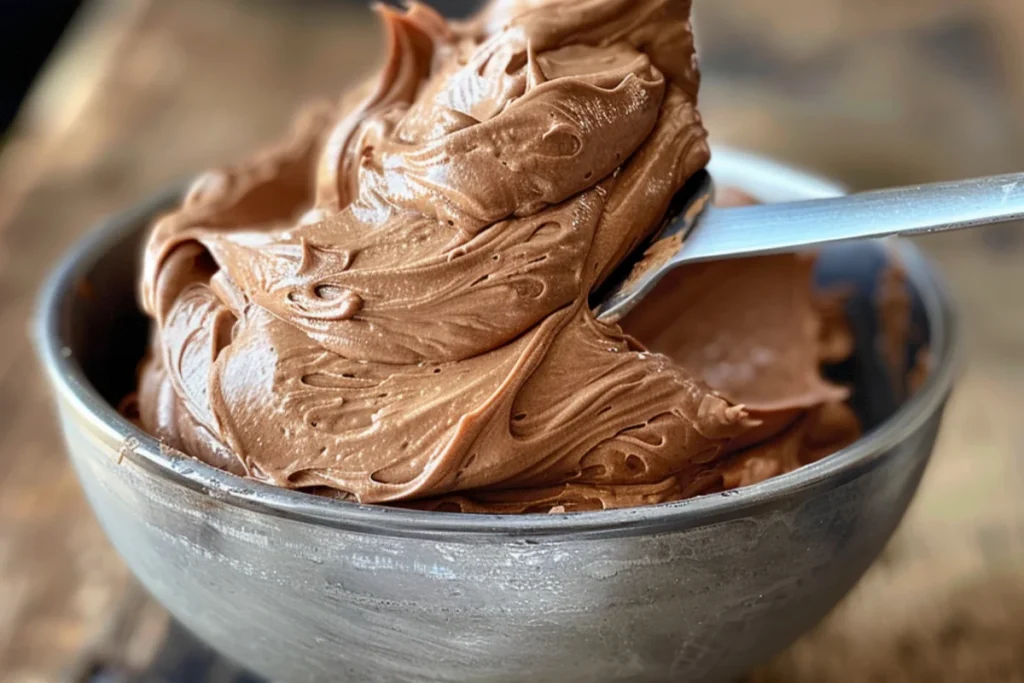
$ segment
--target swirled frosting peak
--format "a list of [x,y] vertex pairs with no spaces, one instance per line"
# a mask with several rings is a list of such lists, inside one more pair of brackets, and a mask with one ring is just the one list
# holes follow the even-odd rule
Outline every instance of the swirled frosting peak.
[[143,307],[155,322],[151,348],[141,372],[138,402],[142,425],[171,445],[219,467],[270,483],[374,503],[502,512],[594,509],[666,501],[767,476],[854,434],[841,390],[821,380],[817,365],[842,344],[810,289],[810,258],[782,256],[737,266],[715,263],[682,272],[672,290],[625,322],[666,354],[650,351],[621,328],[594,320],[587,295],[661,222],[673,195],[710,157],[696,103],[698,77],[689,22],[690,0],[513,0],[492,4],[472,21],[451,25],[425,5],[377,9],[386,30],[389,54],[378,75],[339,102],[309,107],[285,142],[238,165],[199,177],[177,210],[156,223],[147,244],[141,288]]

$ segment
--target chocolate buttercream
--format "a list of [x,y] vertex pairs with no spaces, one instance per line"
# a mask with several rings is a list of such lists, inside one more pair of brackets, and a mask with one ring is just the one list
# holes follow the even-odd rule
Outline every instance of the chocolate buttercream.
[[710,157],[696,103],[699,80],[689,22],[690,0],[513,0],[491,4],[472,21],[451,25],[424,4],[400,10],[379,6],[390,48],[382,72],[340,102],[311,106],[285,142],[238,165],[201,176],[178,209],[155,224],[147,245],[141,288],[143,307],[155,322],[149,354],[141,369],[138,404],[141,425],[168,444],[218,467],[277,485],[358,500],[438,509],[507,512],[598,509],[661,502],[760,480],[826,454],[857,438],[856,420],[843,403],[847,391],[822,380],[818,365],[850,350],[841,322],[811,290],[812,257],[788,255],[689,266],[674,273],[620,326],[597,321],[586,304],[590,293],[662,221],[672,196]]

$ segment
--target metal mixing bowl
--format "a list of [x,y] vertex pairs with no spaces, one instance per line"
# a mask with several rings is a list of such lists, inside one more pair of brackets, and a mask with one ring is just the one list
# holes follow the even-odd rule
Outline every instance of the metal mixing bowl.
[[[926,466],[954,376],[956,331],[946,293],[929,266],[909,244],[897,245],[912,284],[916,317],[907,357],[926,344],[935,363],[924,387],[907,401],[876,352],[873,290],[885,261],[883,248],[873,243],[831,247],[818,268],[822,280],[854,283],[849,310],[857,338],[856,358],[833,371],[855,386],[853,405],[871,430],[853,446],[808,467],[741,490],[658,506],[568,515],[496,516],[410,511],[338,502],[246,481],[170,451],[120,417],[110,405],[131,389],[147,329],[133,299],[140,239],[152,216],[178,197],[172,192],[105,222],[75,249],[53,275],[41,300],[37,326],[38,346],[55,394],[71,460],[102,526],[137,577],[178,619],[217,649],[271,679],[291,683],[306,681],[721,681],[736,676],[778,651],[818,621],[853,585],[879,553],[904,513]],[[747,155],[718,150],[713,168],[718,184],[739,186],[768,201],[827,195],[841,191],[827,182]]]

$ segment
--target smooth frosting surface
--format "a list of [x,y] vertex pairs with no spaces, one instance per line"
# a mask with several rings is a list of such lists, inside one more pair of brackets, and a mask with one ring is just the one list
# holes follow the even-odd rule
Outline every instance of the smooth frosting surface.
[[621,326],[597,322],[586,304],[590,293],[660,223],[674,194],[710,157],[697,107],[698,74],[689,22],[690,0],[511,0],[492,4],[472,21],[450,25],[428,7],[379,8],[390,48],[381,73],[339,102],[311,106],[284,142],[238,165],[208,173],[195,183],[180,208],[155,224],[146,249],[140,296],[155,328],[140,375],[138,402],[141,425],[170,445],[221,468],[278,485],[359,500],[449,510],[515,512],[575,511],[662,502],[759,481],[834,451],[855,439],[859,430],[841,388],[822,380],[819,366],[849,355],[851,342],[838,307],[812,290],[813,257],[789,255],[691,266],[673,273]]

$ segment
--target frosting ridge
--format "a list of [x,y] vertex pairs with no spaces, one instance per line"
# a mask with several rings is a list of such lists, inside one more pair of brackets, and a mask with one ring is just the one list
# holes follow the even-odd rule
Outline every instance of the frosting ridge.
[[195,182],[179,209],[157,221],[147,244],[141,286],[142,306],[155,322],[151,346],[141,371],[138,402],[142,426],[179,449],[222,468],[275,484],[357,500],[449,510],[512,512],[592,509],[668,501],[778,473],[856,438],[856,420],[842,402],[847,392],[822,380],[818,366],[842,347],[843,330],[811,290],[811,257],[790,255],[686,267],[671,276],[621,327],[596,320],[587,305],[589,293],[662,221],[673,195],[710,157],[696,102],[699,80],[686,0],[509,0],[491,4],[471,21],[451,25],[425,5],[378,9],[389,43],[381,73],[338,102],[311,105],[284,142],[238,165],[205,174]]

